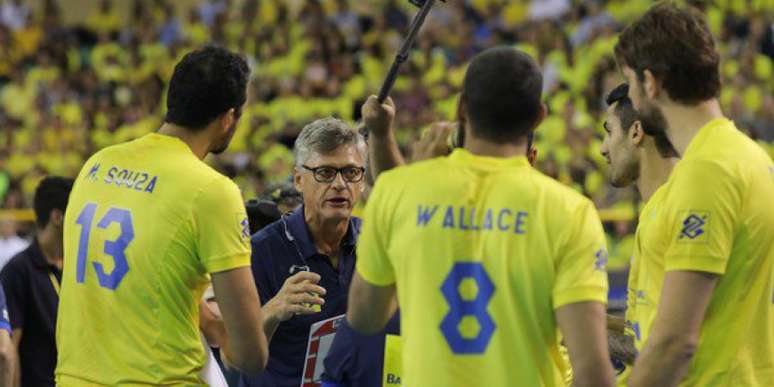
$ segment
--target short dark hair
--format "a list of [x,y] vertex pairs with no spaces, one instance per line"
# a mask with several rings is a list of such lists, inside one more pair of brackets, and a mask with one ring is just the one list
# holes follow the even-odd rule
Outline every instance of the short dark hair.
[[[614,112],[619,118],[621,125],[621,130],[627,132],[634,122],[640,119],[633,105],[632,100],[628,97],[629,87],[628,83],[622,83],[612,90],[606,97],[606,102],[609,106],[615,105]],[[666,135],[665,130],[659,130],[646,126],[644,122],[640,121],[645,134],[653,137],[657,150],[662,157],[678,157],[678,154]]]
[[719,57],[709,27],[701,14],[694,10],[680,8],[670,3],[661,3],[652,7],[641,17],[630,25],[621,33],[615,48],[615,55],[619,65],[625,65],[633,70],[641,82],[644,76],[644,70],[649,70],[661,83],[671,99],[681,103],[692,105],[718,96],[720,88]]
[[70,178],[55,176],[47,176],[37,186],[34,197],[34,209],[37,225],[42,228],[49,223],[51,210],[58,209],[64,214],[66,209],[69,197],[73,184],[74,180]]
[[616,104],[614,111],[620,120],[622,129],[627,130],[638,119],[636,111],[633,106],[631,99],[628,96],[629,86],[626,82],[619,85],[615,88],[607,95],[606,100],[607,105],[610,106]]
[[465,113],[474,133],[478,136],[491,141],[504,142],[513,142],[518,141],[534,129],[541,113],[542,74],[536,62],[526,53],[508,46],[499,46],[484,51],[473,58],[467,70],[464,81],[462,96]]
[[167,111],[165,121],[177,125],[194,130],[204,128],[219,116],[233,108],[239,113],[242,106],[246,100],[249,69],[244,58],[225,49],[219,47],[209,46],[189,53],[176,65],[169,85],[167,97]]

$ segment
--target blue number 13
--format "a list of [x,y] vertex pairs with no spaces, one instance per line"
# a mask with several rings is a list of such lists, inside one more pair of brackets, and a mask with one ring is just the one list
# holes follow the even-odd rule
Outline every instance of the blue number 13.
[[[125,252],[129,244],[134,238],[134,233],[131,212],[125,209],[111,207],[96,226],[101,229],[105,229],[114,222],[119,224],[121,233],[115,241],[104,241],[104,253],[112,257],[114,261],[114,267],[111,273],[106,273],[102,263],[92,261],[100,286],[108,289],[115,290],[129,270],[127,259]],[[76,270],[76,281],[83,284],[85,278],[89,239],[97,207],[95,203],[89,203],[83,209],[75,222],[81,226],[81,232],[78,247]]]

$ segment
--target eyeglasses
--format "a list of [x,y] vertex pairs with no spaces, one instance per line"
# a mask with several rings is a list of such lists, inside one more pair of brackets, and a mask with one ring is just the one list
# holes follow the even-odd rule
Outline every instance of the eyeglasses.
[[365,167],[349,167],[337,168],[329,166],[310,167],[302,164],[303,168],[312,172],[315,180],[321,183],[332,183],[336,178],[337,174],[341,174],[342,178],[347,182],[352,183],[360,182],[363,178],[365,173]]

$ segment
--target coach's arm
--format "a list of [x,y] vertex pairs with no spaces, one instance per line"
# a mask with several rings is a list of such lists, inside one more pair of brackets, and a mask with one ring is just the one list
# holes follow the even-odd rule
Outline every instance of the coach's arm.
[[397,305],[395,285],[379,286],[369,283],[357,272],[355,271],[349,293],[347,316],[347,321],[354,330],[364,335],[371,335],[380,332],[397,310]]
[[221,350],[229,364],[246,373],[252,374],[260,372],[265,368],[268,360],[268,342],[264,332],[260,303],[250,267],[243,267],[220,272],[212,273],[212,284],[225,327],[225,338],[221,343]]
[[614,385],[614,376],[607,349],[606,320],[605,308],[602,303],[594,301],[581,302],[566,304],[556,309],[555,313],[558,324],[568,351],[573,372],[573,386],[597,386],[601,387]]
[[665,274],[664,284],[655,319],[648,339],[634,366],[630,379],[630,386],[677,386],[684,376],[698,344],[702,322],[713,291],[719,276],[711,273],[688,271],[670,271]]

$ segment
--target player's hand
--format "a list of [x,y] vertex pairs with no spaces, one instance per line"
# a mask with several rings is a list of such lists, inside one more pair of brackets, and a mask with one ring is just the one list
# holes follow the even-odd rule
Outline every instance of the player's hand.
[[386,135],[392,127],[396,111],[395,106],[391,98],[389,97],[381,104],[379,104],[377,96],[372,95],[367,100],[361,109],[361,112],[365,125],[373,135],[380,136]]
[[432,124],[430,128],[424,132],[420,140],[414,144],[412,154],[412,162],[424,160],[446,155],[450,153],[450,137],[454,134],[456,127],[456,123],[446,122],[437,122]]
[[270,318],[274,318],[278,322],[286,321],[296,315],[306,315],[320,312],[314,308],[314,305],[323,305],[325,301],[322,297],[326,294],[326,290],[317,284],[320,280],[320,276],[316,273],[305,271],[297,273],[286,280],[277,295],[266,303],[263,307]]

